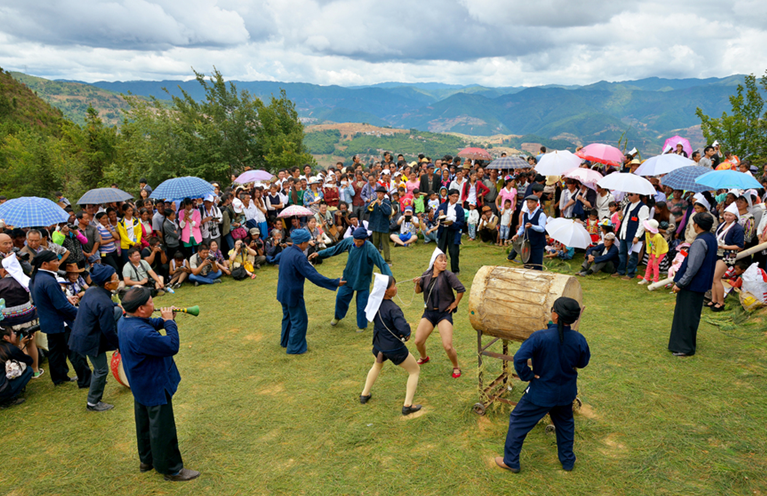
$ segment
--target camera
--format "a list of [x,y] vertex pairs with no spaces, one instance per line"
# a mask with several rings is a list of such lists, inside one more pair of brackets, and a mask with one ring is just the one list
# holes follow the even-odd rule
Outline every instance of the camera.
[[214,262],[216,261],[216,257],[213,255],[209,255],[207,258],[207,260],[212,261],[210,262]]
[[70,231],[77,231],[79,228],[79,226],[75,224],[67,223],[66,225]]
[[20,249],[16,247],[12,247],[12,252],[16,255],[19,260],[24,261],[29,261],[30,257],[30,253],[26,252],[22,254]]

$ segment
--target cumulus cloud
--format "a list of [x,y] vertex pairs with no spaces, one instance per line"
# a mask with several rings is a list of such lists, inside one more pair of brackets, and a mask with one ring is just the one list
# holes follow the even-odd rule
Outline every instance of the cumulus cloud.
[[46,77],[86,80],[190,79],[191,67],[207,73],[215,65],[228,79],[302,81],[323,84],[357,85],[388,81],[422,81],[509,86],[548,84],[585,84],[601,80],[620,80],[647,77],[705,77],[754,72],[761,75],[767,66],[767,56],[761,48],[767,40],[767,31],[761,21],[767,14],[767,2],[760,0],[647,0],[636,2],[621,0],[594,0],[588,4],[563,0],[387,0],[116,0],[108,1],[88,0],[29,1],[0,0],[0,66]]

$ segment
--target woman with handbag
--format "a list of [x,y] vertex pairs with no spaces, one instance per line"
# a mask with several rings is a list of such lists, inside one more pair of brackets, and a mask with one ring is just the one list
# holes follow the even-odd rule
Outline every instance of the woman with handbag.
[[31,366],[33,362],[32,358],[22,352],[19,348],[19,344],[26,344],[31,340],[30,335],[20,340],[12,328],[4,326],[0,328],[0,362],[3,366],[0,370],[0,407],[5,408],[23,403],[26,399],[19,397],[33,375]]
[[735,203],[731,203],[726,209],[723,215],[724,221],[716,230],[716,239],[718,247],[716,267],[715,266],[714,278],[711,290],[712,300],[707,306],[713,311],[717,312],[725,310],[724,301],[724,288],[722,283],[722,279],[729,266],[734,264],[737,253],[743,249],[745,244],[745,239],[743,226],[738,223],[738,209]]

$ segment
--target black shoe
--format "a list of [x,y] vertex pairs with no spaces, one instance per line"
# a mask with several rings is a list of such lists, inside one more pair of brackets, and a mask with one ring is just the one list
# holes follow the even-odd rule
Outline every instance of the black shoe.
[[143,473],[153,470],[153,465],[151,464],[146,464],[142,462],[141,464],[140,462],[140,472]]
[[402,409],[402,415],[408,415],[412,413],[416,412],[422,409],[422,405],[415,405],[407,406],[403,406]]
[[182,468],[178,474],[172,475],[165,475],[164,478],[167,481],[187,481],[192,480],[200,476],[200,472],[185,468]]
[[92,411],[101,412],[110,410],[115,407],[113,406],[115,405],[104,403],[100,401],[95,405],[93,405],[87,404],[87,409],[88,411]]
[[366,396],[362,395],[359,396],[359,400],[361,404],[365,404],[371,399],[372,395],[372,393]]
[[9,401],[8,401],[1,403],[0,404],[0,409],[3,409],[15,406],[24,403],[25,399],[26,398],[20,397],[17,398]]
[[571,472],[572,471],[574,467],[571,467],[567,468],[563,467],[563,470],[567,472]]
[[675,352],[674,351],[673,356],[680,357],[686,357],[693,356],[688,354],[680,352]]

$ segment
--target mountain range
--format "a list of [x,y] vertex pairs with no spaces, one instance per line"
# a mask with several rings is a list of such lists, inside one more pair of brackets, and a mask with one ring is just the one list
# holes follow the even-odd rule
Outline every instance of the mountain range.
[[[597,142],[616,143],[624,136],[635,146],[656,153],[665,138],[675,134],[687,135],[696,147],[703,144],[695,111],[698,106],[708,115],[717,116],[730,108],[728,99],[743,80],[742,74],[724,78],[694,79],[673,79],[651,78],[619,82],[602,81],[584,86],[495,87],[451,85],[439,83],[403,83],[391,82],[358,87],[322,86],[313,84],[258,81],[232,81],[240,89],[265,99],[285,88],[288,97],[295,102],[299,114],[306,123],[339,122],[359,122],[382,126],[438,132],[453,132],[476,136],[501,135],[535,135],[547,138],[562,138],[581,143]],[[181,88],[195,98],[202,98],[203,90],[195,80],[185,81],[141,81],[84,83],[73,81],[55,81],[53,85],[37,82],[39,95],[71,117],[72,109],[61,108],[61,102],[81,102],[81,93],[89,86],[108,108],[105,112],[113,112],[121,106],[112,98],[124,93],[170,99],[164,88],[172,95],[181,96]],[[77,84],[78,99],[61,94],[61,85]]]

